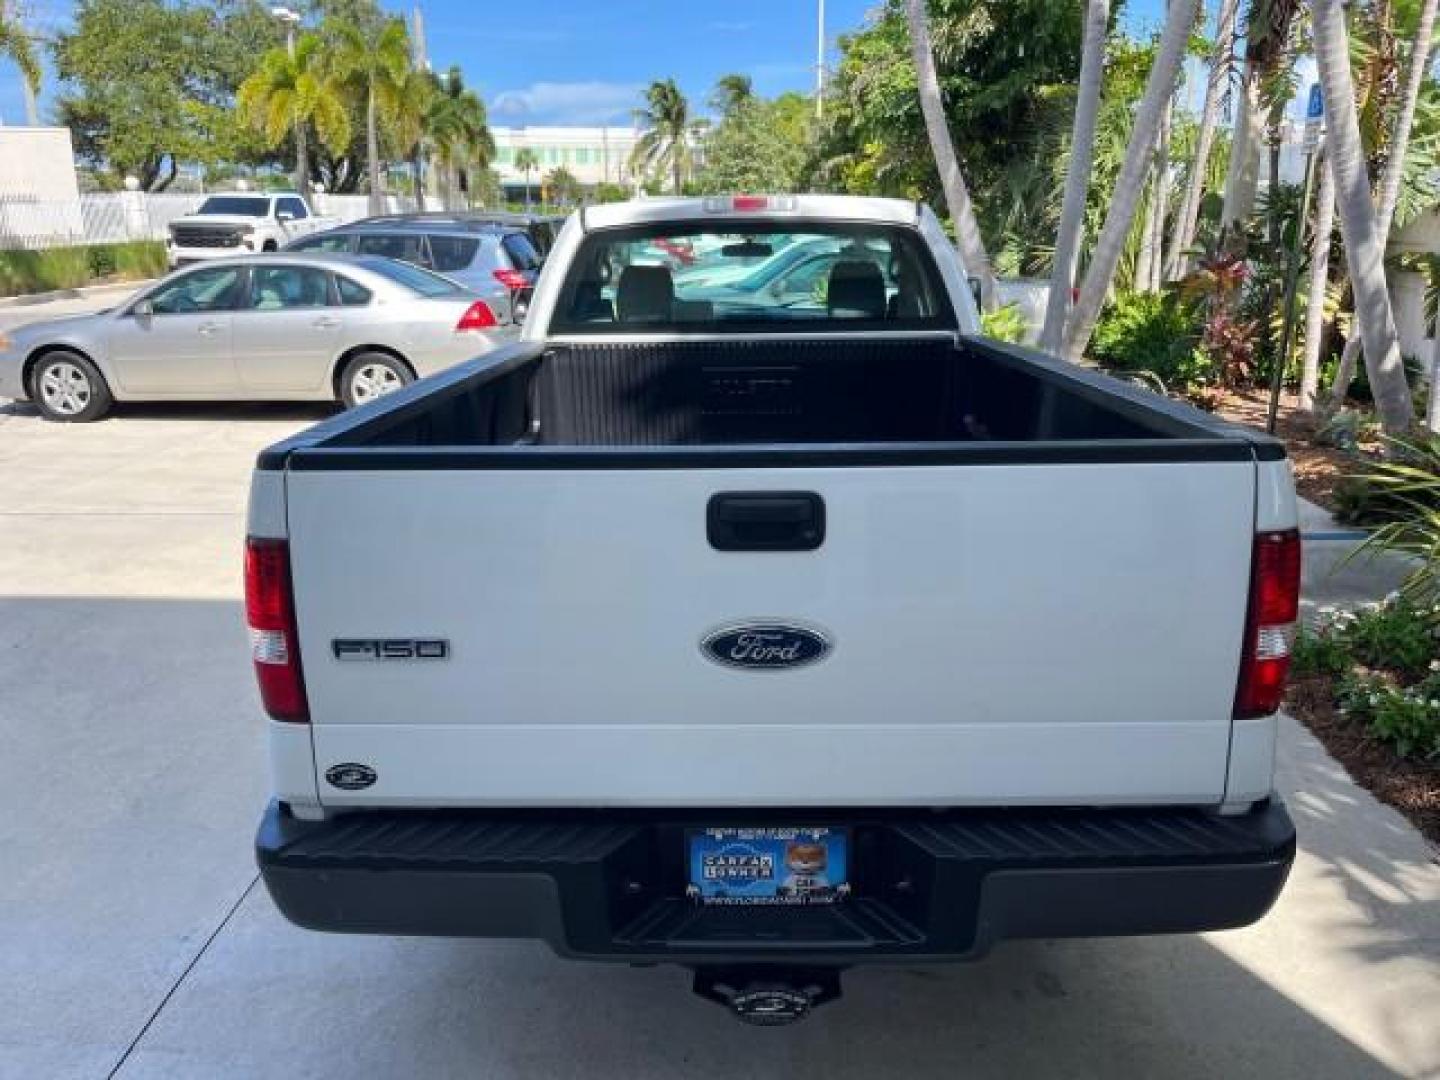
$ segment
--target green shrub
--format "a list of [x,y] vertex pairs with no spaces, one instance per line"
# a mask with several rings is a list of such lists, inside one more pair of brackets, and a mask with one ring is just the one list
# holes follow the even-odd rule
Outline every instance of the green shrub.
[[1193,311],[1172,296],[1141,292],[1119,294],[1101,315],[1090,344],[1090,356],[1103,367],[1119,372],[1133,373],[1148,372],[1156,376],[1171,390],[1182,390],[1203,385],[1211,380],[1212,365],[1197,345],[1198,326]]
[[1354,672],[1340,680],[1339,705],[1342,712],[1363,722],[1369,732],[1392,747],[1398,756],[1433,760],[1440,759],[1440,673],[1433,673],[1429,678],[1410,686],[1398,686],[1377,675]]
[[63,247],[34,251],[0,251],[0,294],[13,295],[79,287],[93,283],[98,279],[117,276],[123,279],[150,277],[165,272],[167,260],[163,243],[156,241],[137,241],[122,243]]
[[1026,330],[1025,312],[1019,303],[1009,303],[989,311],[983,312],[981,316],[981,330],[984,335],[1003,342],[1018,343],[1022,341]]
[[1300,676],[1315,675],[1339,676],[1348,671],[1351,663],[1350,651],[1347,644],[1336,636],[1319,633],[1303,628],[1298,632],[1292,648],[1292,668],[1295,674]]

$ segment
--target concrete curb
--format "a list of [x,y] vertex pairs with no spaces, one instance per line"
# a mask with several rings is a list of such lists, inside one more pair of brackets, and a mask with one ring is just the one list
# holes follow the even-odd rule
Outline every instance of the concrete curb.
[[136,291],[159,279],[152,278],[119,283],[55,290],[46,292],[4,297],[0,297],[0,309],[6,309],[38,305],[59,300],[74,299],[83,299],[89,297],[103,296],[109,293],[127,293]]

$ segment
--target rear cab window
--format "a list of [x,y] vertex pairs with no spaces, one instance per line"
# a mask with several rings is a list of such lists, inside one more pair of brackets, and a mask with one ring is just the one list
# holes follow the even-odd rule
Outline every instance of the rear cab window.
[[935,263],[918,232],[905,226],[843,223],[749,221],[717,223],[674,222],[592,232],[581,244],[560,295],[552,330],[587,333],[659,331],[704,333],[849,330],[955,330],[957,323]]

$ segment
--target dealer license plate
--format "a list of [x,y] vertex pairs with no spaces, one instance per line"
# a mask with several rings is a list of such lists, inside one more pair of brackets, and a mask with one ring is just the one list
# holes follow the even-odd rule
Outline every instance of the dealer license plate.
[[836,902],[849,892],[847,835],[843,829],[809,827],[753,828],[746,827],[697,829],[689,834],[689,897],[706,904],[730,904],[797,905]]

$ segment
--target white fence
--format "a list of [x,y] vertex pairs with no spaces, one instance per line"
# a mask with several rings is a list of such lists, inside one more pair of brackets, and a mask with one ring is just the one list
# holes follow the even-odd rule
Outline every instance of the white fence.
[[[207,196],[202,194],[152,194],[128,191],[85,195],[58,200],[16,195],[0,195],[0,250],[30,250],[64,246],[144,240],[163,240],[168,234],[168,225],[173,219],[195,211]],[[330,195],[321,193],[315,197],[315,212],[343,223],[358,220],[369,215],[368,195]],[[414,199],[392,195],[385,197],[386,213],[397,213],[414,209]]]

